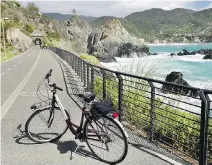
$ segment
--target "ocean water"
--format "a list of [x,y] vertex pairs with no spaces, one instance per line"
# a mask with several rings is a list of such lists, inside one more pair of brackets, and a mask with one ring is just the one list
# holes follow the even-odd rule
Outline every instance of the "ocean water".
[[171,53],[177,53],[183,50],[183,49],[187,49],[189,51],[196,51],[202,49],[212,49],[212,43],[207,43],[203,44],[149,44],[150,52],[153,53],[162,53],[166,52]]
[[105,66],[111,69],[116,70],[127,72],[131,72],[133,74],[138,74],[141,70],[141,76],[146,76],[149,69],[153,69],[153,78],[159,79],[161,80],[165,80],[166,75],[173,71],[177,71],[182,73],[185,80],[191,85],[199,88],[203,88],[212,89],[212,60],[201,60],[205,56],[199,54],[195,55],[183,56],[172,56],[174,57],[169,56],[170,53],[183,51],[181,50],[186,49],[191,51],[203,49],[212,49],[212,43],[207,44],[182,44],[172,45],[174,44],[168,45],[149,45],[151,53],[155,52],[160,55],[139,58],[134,55],[134,58],[116,58],[117,63],[101,63]]
[[[208,44],[190,44],[182,45],[184,44],[172,45],[149,45],[151,53],[157,53],[160,55],[152,56],[147,56],[139,58],[134,54],[134,58],[116,58],[117,63],[101,63],[106,67],[110,69],[142,76],[146,77],[150,76],[155,79],[165,80],[166,75],[171,73],[173,71],[181,72],[183,74],[183,78],[192,86],[199,88],[212,90],[212,60],[203,60],[204,55],[199,54],[195,55],[183,56],[172,56],[174,57],[169,56],[170,53],[183,51],[181,50],[186,49],[190,51],[204,49],[212,49],[212,43]],[[180,106],[181,108],[185,108],[194,112],[200,113],[200,109],[198,108],[191,107],[185,104],[181,104],[177,106]],[[200,101],[190,98],[180,98],[187,102],[194,103],[192,104],[200,105]],[[212,100],[212,96],[208,96],[211,98]],[[212,111],[211,114],[212,117]]]

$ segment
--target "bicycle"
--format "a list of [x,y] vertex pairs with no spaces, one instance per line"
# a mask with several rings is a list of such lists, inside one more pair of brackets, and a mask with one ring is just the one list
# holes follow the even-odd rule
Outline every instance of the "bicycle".
[[[81,117],[80,126],[78,126],[71,122],[71,119],[69,114],[65,109],[56,93],[59,89],[59,91],[63,91],[63,89],[59,87],[54,83],[50,83],[50,77],[52,72],[52,68],[41,81],[38,86],[38,90],[42,84],[46,79],[53,95],[52,94],[51,104],[46,107],[42,108],[38,108],[35,106],[30,107],[36,111],[28,118],[25,127],[25,132],[29,139],[35,142],[40,143],[52,142],[53,141],[60,138],[67,130],[69,128],[71,132],[75,135],[75,139],[78,139],[82,142],[86,142],[89,148],[94,155],[100,160],[106,163],[113,164],[119,163],[124,160],[127,154],[128,150],[128,142],[127,140],[128,136],[122,124],[118,121],[117,117],[119,114],[113,110],[113,106],[111,106],[111,102],[107,100],[103,101],[95,101],[95,95],[92,93],[78,94],[76,95],[84,100]],[[63,116],[58,120],[54,119],[59,115]],[[42,127],[45,126],[44,132],[39,132]],[[89,111],[87,107],[89,103],[91,105],[91,109]],[[39,128],[39,131],[34,130],[32,131],[33,126],[35,129]],[[59,129],[57,129],[55,124],[59,124]],[[51,134],[48,130],[54,131]],[[118,152],[112,153],[117,150],[119,148]],[[104,156],[105,153],[108,156]],[[98,153],[103,152],[100,154]],[[63,127],[63,129],[60,128]]]

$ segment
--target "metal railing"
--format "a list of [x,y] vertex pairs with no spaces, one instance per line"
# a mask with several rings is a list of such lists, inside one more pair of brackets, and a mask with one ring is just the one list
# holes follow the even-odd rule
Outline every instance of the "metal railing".
[[95,93],[98,98],[102,99],[111,98],[120,114],[120,119],[128,129],[135,130],[139,130],[141,136],[158,145],[166,149],[176,155],[194,164],[206,165],[207,164],[212,164],[212,102],[210,99],[212,96],[212,90],[201,89],[188,86],[184,86],[167,82],[138,76],[111,70],[109,69],[93,65],[83,60],[76,55],[67,51],[58,48],[50,47],[48,48],[67,62],[81,79],[86,91],[91,91]]

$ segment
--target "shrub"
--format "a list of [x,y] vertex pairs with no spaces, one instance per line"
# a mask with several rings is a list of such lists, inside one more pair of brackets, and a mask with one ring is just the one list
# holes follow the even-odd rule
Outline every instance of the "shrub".
[[8,20],[6,21],[4,21],[4,25],[5,31],[8,29],[13,27],[18,28],[20,27],[20,25],[18,21],[14,21]]
[[21,4],[16,0],[15,0],[10,1],[16,5],[16,7],[21,7]]
[[37,6],[36,7],[34,3],[30,2],[29,2],[27,6],[27,9],[31,11],[35,11],[37,14],[39,12],[39,8]]
[[26,24],[25,26],[25,30],[31,33],[35,30],[35,26],[34,26],[31,24]]
[[26,24],[22,30],[21,31],[25,34],[29,36],[34,30],[35,28],[36,27],[31,24]]
[[80,54],[80,58],[81,58],[94,65],[99,65],[100,63],[98,59],[94,56],[88,54],[82,53]]
[[47,37],[50,41],[53,40],[59,41],[60,40],[60,36],[57,32],[53,32],[47,31]]

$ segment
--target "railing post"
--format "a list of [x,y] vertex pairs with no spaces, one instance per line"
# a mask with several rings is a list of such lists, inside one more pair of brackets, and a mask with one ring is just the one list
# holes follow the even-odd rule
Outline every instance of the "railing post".
[[206,136],[205,140],[206,146],[205,148],[206,152],[205,150],[206,158],[206,165],[208,164],[208,153],[209,141],[208,137],[209,139],[209,125],[210,111],[210,98],[208,94],[206,94],[207,108],[206,115],[207,119],[206,124]]
[[101,70],[103,77],[103,99],[107,98],[106,97],[106,78],[104,70],[101,69]]
[[86,66],[84,62],[83,63],[83,78],[84,88],[86,85]]
[[88,63],[87,65],[87,92],[89,89],[89,71],[90,69]]
[[94,92],[94,70],[92,66],[91,69],[91,92]]
[[81,81],[82,82],[83,82],[83,78],[82,75],[83,77],[82,66],[82,62],[79,58],[79,73]]
[[149,81],[148,82],[151,88],[151,100],[150,115],[150,142],[154,141],[153,140],[154,134],[154,129],[155,115],[155,87],[153,83]]
[[119,117],[120,122],[124,121],[123,120],[123,79],[119,73],[116,73],[116,75],[119,81],[118,82],[118,103]]
[[76,57],[74,56],[73,60],[74,66],[73,64],[73,68],[76,74]]
[[208,121],[208,102],[205,96],[205,94],[203,90],[201,90],[200,89],[199,94],[201,101],[201,113],[200,130],[200,146],[199,161],[199,165],[205,165],[207,164],[206,160],[207,154],[207,137]]
[[68,52],[67,58],[67,62],[70,66],[70,62],[69,64],[70,58],[69,54]]
[[66,61],[69,65],[69,55],[68,57],[67,52],[65,52],[66,56]]
[[70,53],[69,54],[71,58],[71,64],[70,64],[73,70],[74,66],[73,68],[74,63],[73,59],[74,59],[73,55]]
[[78,59],[79,58],[75,57],[75,61],[76,59],[75,64],[76,73],[78,76]]
[[77,69],[78,67],[77,71],[77,75],[81,77],[80,72],[81,71],[80,67],[81,65],[80,64],[80,60],[81,59],[77,58],[78,63],[77,64]]

